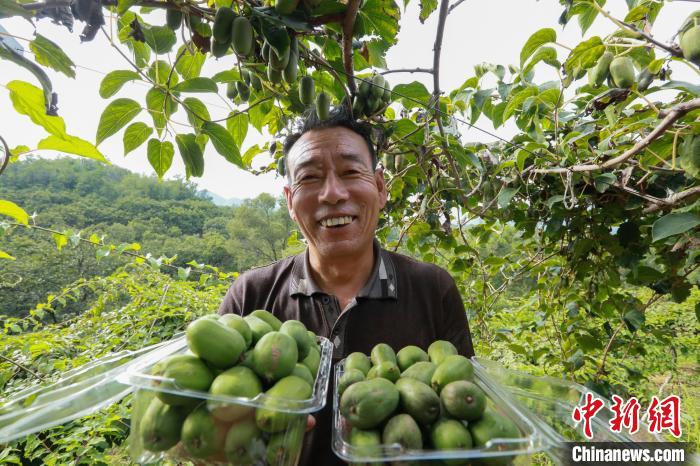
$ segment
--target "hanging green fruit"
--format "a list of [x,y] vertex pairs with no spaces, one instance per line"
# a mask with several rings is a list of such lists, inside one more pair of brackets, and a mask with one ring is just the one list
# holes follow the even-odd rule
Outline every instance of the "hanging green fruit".
[[267,71],[267,73],[268,79],[271,83],[276,84],[280,83],[282,80],[282,74],[281,70],[278,70],[271,66],[268,66]]
[[230,42],[220,42],[215,39],[212,42],[211,54],[218,58],[223,57],[227,52],[230,46]]
[[166,22],[168,27],[173,30],[177,30],[181,27],[182,21],[183,16],[181,10],[171,9],[166,10]]
[[247,102],[250,96],[250,90],[248,86],[245,82],[241,81],[237,81],[235,84],[238,94],[242,101]]
[[610,52],[605,52],[600,58],[594,67],[590,69],[588,73],[589,79],[589,84],[594,87],[600,86],[605,80],[608,77],[610,65],[615,56]]
[[316,111],[317,115],[320,120],[325,120],[329,117],[330,107],[330,97],[324,92],[320,92],[316,98]]
[[238,94],[235,83],[233,82],[229,82],[227,83],[226,92],[226,96],[230,99],[232,100],[236,98]]
[[300,81],[299,90],[299,97],[301,102],[306,106],[310,105],[314,102],[315,92],[315,84],[313,79],[309,76],[303,76]]
[[232,42],[234,50],[239,56],[248,56],[251,52],[253,48],[254,37],[253,36],[253,29],[249,20],[244,17],[240,16],[233,19],[232,32]]
[[280,14],[287,15],[291,14],[298,6],[299,0],[276,0],[274,5],[276,12]]
[[620,88],[629,88],[635,83],[635,71],[633,59],[623,56],[622,57],[618,57],[612,60],[610,64],[610,74],[615,85]]
[[232,24],[236,16],[236,15],[232,9],[227,7],[222,7],[217,10],[214,21],[212,31],[213,29],[213,38],[220,43],[231,42]]
[[684,58],[700,66],[700,25],[691,28],[684,33],[680,41],[680,47],[683,53]]

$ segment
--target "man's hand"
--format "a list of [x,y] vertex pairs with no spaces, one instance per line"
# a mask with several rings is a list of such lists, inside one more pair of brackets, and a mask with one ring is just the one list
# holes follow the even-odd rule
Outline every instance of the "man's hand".
[[312,430],[315,426],[316,422],[314,417],[310,415],[308,415],[307,418],[307,422],[305,432],[308,432]]

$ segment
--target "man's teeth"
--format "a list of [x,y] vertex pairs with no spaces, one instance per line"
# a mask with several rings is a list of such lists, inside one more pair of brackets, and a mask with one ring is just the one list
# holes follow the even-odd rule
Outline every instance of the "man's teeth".
[[322,226],[326,227],[330,227],[340,225],[344,225],[348,224],[352,222],[352,217],[350,216],[343,216],[345,217],[340,217],[325,219],[320,222]]

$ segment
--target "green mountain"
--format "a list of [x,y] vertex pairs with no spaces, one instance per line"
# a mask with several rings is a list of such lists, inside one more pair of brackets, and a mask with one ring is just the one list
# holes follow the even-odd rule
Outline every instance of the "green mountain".
[[[13,227],[0,234],[0,248],[18,259],[0,263],[0,314],[21,315],[46,296],[81,278],[108,274],[125,262],[123,258],[112,254],[97,260],[97,247],[77,241],[78,231],[81,238],[88,238],[94,233],[108,244],[140,243],[139,255],[175,257],[174,265],[184,266],[191,261],[215,266],[227,271],[242,270],[277,258],[282,255],[293,226],[284,205],[270,195],[241,201],[237,207],[215,205],[210,193],[198,191],[195,185],[183,180],[163,181],[135,174],[121,168],[82,159],[49,160],[29,158],[25,161],[10,165],[0,179],[0,198],[15,202],[30,213],[37,213],[33,220],[37,226],[56,231],[72,230],[74,240],[59,250],[52,232],[34,228]],[[261,218],[273,218],[272,224],[260,221]]]

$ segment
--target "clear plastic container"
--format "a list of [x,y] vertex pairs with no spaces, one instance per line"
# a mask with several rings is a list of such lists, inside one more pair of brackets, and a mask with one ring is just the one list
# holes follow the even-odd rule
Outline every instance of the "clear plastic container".
[[481,448],[446,450],[432,450],[426,449],[416,450],[406,449],[398,444],[382,445],[371,454],[350,444],[348,440],[351,428],[339,411],[339,395],[337,389],[339,381],[344,373],[344,359],[335,365],[335,389],[333,395],[333,424],[332,447],[337,456],[346,461],[353,463],[378,462],[388,462],[395,464],[419,460],[453,460],[448,464],[463,465],[475,460],[482,460],[496,464],[508,464],[512,461],[516,464],[531,464],[531,455],[548,450],[554,446],[552,439],[541,430],[526,413],[519,409],[511,398],[490,381],[484,371],[475,372],[475,383],[486,393],[490,408],[511,420],[521,435],[517,438],[494,438]]
[[133,364],[143,364],[161,359],[186,346],[184,335],[169,341],[143,348],[137,351],[124,351],[109,355],[67,372],[58,382],[45,386],[31,387],[15,394],[11,400],[0,406],[0,445],[92,413],[121,399],[130,392],[132,388],[116,381],[117,376]]
[[[304,400],[294,400],[271,397],[263,393],[253,398],[244,398],[214,395],[204,392],[172,388],[173,380],[149,374],[150,370],[156,361],[149,361],[139,365],[133,365],[119,377],[119,381],[128,385],[135,391],[132,413],[129,445],[132,458],[137,463],[153,463],[166,459],[192,461],[198,465],[231,464],[293,466],[297,464],[301,450],[306,425],[307,415],[323,408],[326,402],[333,346],[327,338],[317,337],[321,348],[321,361],[313,389],[312,397]],[[166,435],[160,434],[168,431],[154,425],[152,411],[169,409],[168,417],[174,426],[185,425],[182,429],[177,428]],[[169,395],[182,396],[185,407],[171,408],[161,402],[159,398]],[[268,430],[273,432],[263,432],[258,429],[256,421],[257,416],[267,417],[270,421]],[[187,348],[183,348],[172,354],[184,354]],[[186,429],[189,433],[186,438],[180,436]]]
[[580,426],[571,418],[575,407],[583,404],[587,393],[591,393],[604,401],[606,408],[613,404],[608,400],[584,386],[572,381],[548,376],[536,376],[503,367],[497,362],[482,358],[471,358],[476,372],[490,380],[510,395],[522,411],[528,413],[539,429],[554,441],[555,447],[548,452],[556,461],[564,461],[569,459],[568,452],[559,450],[555,446],[565,442],[623,442],[628,443],[665,441],[662,437],[648,432],[646,424],[640,419],[640,429],[633,435],[623,432],[614,432],[610,430],[609,422],[612,418],[612,412],[608,409],[601,409],[591,421],[593,438],[589,439],[585,437]]

